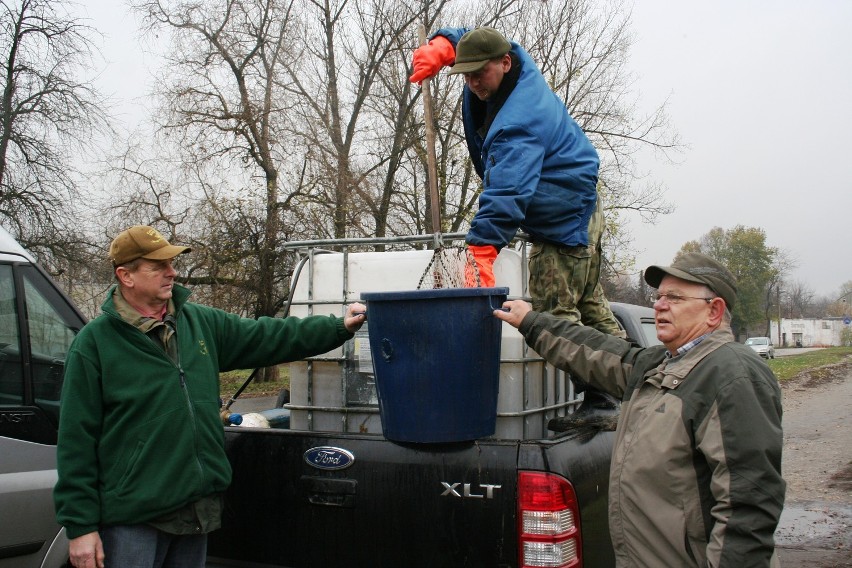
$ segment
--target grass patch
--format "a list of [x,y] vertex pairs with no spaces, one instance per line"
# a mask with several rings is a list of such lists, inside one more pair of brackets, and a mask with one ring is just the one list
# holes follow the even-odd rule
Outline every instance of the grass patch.
[[811,370],[820,367],[841,362],[852,355],[852,347],[830,347],[797,355],[787,356],[767,361],[769,366],[775,374],[779,381],[783,381],[791,379],[801,372]]
[[[240,398],[260,397],[269,396],[277,396],[282,388],[290,388],[290,382],[289,365],[279,365],[279,380],[272,382],[258,382],[255,378],[241,394]],[[220,390],[222,397],[226,399],[234,395],[250,375],[253,370],[239,370],[222,373],[220,375]]]

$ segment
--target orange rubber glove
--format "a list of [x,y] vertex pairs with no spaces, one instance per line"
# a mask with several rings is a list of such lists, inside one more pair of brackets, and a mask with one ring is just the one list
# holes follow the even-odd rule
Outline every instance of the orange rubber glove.
[[472,253],[478,269],[480,283],[482,287],[491,287],[495,286],[495,278],[493,272],[493,265],[498,254],[497,248],[492,245],[468,245],[468,248]]
[[426,44],[419,47],[413,52],[412,64],[414,72],[409,79],[412,83],[420,84],[425,79],[433,77],[438,74],[443,66],[453,65],[455,58],[455,50],[451,42],[443,36],[436,36]]

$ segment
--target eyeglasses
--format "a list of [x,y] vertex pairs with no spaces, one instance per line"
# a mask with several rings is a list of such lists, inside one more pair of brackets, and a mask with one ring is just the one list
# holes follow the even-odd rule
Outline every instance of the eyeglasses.
[[163,272],[172,269],[177,270],[178,266],[178,261],[176,256],[175,258],[163,260],[150,260],[146,259],[148,266],[148,270],[155,272]]
[[649,298],[651,302],[655,303],[660,300],[665,299],[670,304],[678,304],[688,299],[699,300],[703,300],[709,303],[716,297],[693,297],[670,293],[663,293],[655,292],[650,295]]

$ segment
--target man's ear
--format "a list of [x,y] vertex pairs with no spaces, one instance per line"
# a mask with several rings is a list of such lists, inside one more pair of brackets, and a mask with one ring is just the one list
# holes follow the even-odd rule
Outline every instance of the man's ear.
[[126,287],[133,287],[133,280],[128,269],[123,266],[115,267],[115,274],[121,284]]
[[715,297],[710,304],[710,312],[708,316],[708,323],[711,327],[715,328],[720,325],[725,313],[726,305],[723,299],[719,297]]
[[501,61],[503,73],[508,73],[512,66],[512,61],[511,57],[509,53],[506,53]]

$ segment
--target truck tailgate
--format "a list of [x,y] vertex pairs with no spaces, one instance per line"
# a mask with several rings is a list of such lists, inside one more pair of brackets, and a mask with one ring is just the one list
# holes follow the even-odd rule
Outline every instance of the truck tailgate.
[[[228,428],[225,443],[234,471],[234,479],[227,496],[223,527],[211,537],[209,555],[215,566],[256,565],[305,567],[314,566],[426,567],[463,566],[517,566],[516,517],[516,490],[519,441],[492,440],[449,444],[399,444],[374,436]],[[304,455],[313,448],[334,447],[353,455],[352,464],[344,469],[322,469],[308,463]],[[338,467],[332,457],[330,467]]]

